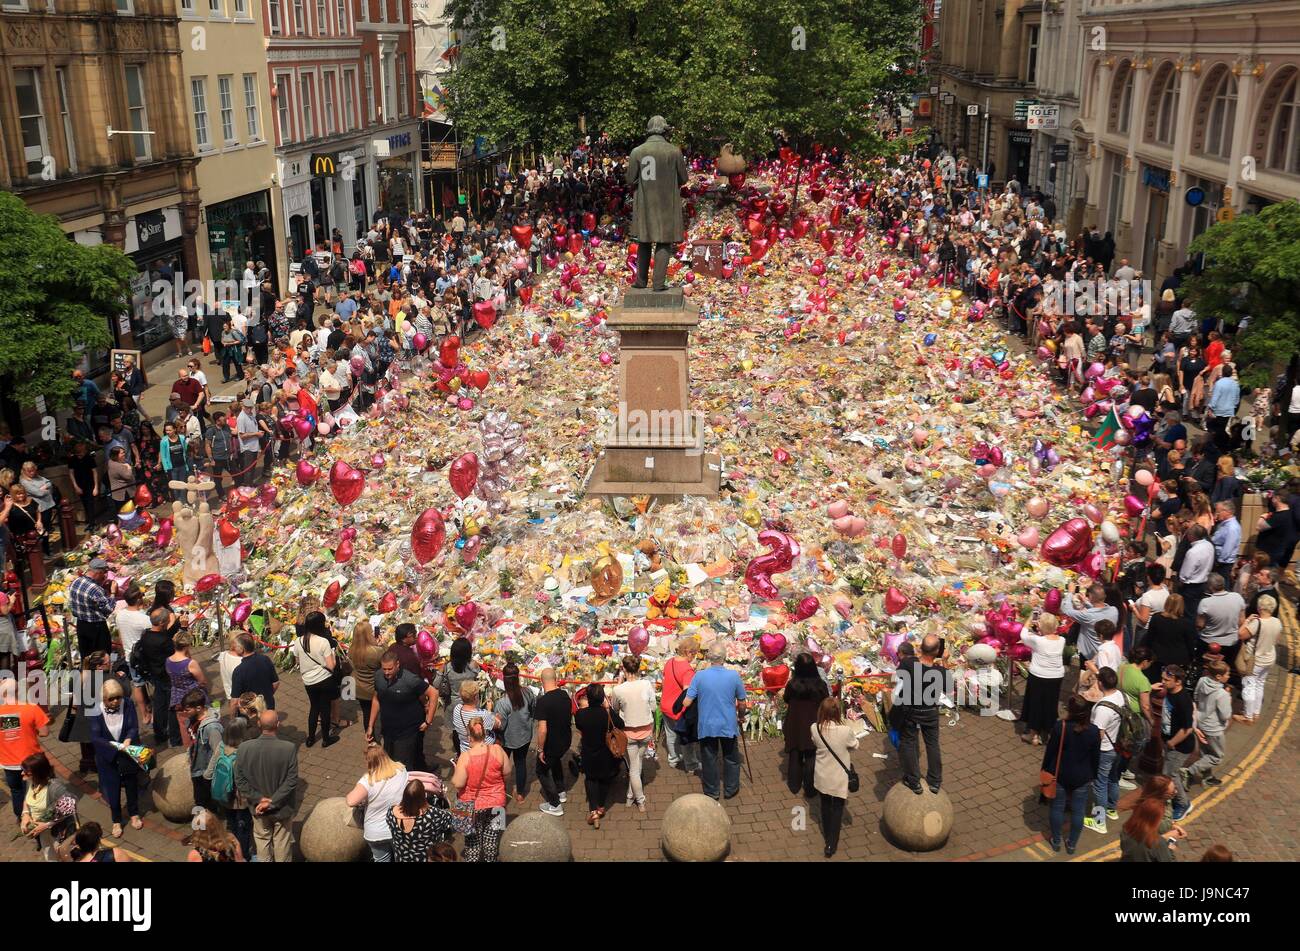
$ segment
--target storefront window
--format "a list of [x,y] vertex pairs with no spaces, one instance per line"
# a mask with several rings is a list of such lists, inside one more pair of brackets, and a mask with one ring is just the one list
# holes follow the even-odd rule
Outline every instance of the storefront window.
[[414,180],[410,158],[385,160],[379,167],[380,206],[393,218],[399,221],[407,217],[414,202]]
[[270,219],[268,193],[262,192],[209,206],[205,211],[213,280],[241,280],[246,261],[263,261],[274,273],[276,264],[273,231]]
[[330,227],[327,203],[327,191],[324,181],[320,178],[313,178],[310,184],[312,207],[312,213],[313,249],[328,241],[330,234]]
[[160,303],[155,307],[154,284],[161,281],[174,289],[178,275],[184,282],[181,241],[177,240],[130,255],[140,269],[130,283],[131,300],[130,327],[136,349],[146,352],[169,341],[172,337],[169,321],[171,300],[174,294],[160,295]]
[[358,240],[367,234],[369,229],[369,211],[366,201],[365,174],[365,166],[362,164],[357,166],[356,173],[353,180],[353,207],[355,216],[356,236]]

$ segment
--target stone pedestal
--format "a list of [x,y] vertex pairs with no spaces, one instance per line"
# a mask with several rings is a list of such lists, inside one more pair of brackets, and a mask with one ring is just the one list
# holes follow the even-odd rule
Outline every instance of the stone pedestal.
[[345,797],[331,797],[319,801],[303,824],[299,837],[299,844],[303,857],[310,862],[361,862],[368,854],[358,811],[347,805]]
[[594,468],[587,487],[588,494],[612,496],[648,495],[670,499],[686,495],[717,495],[721,476],[721,458],[704,450],[704,419],[689,408],[688,333],[698,325],[697,308],[687,304],[680,287],[662,291],[630,290],[608,319],[609,326],[620,332],[619,401],[614,422],[606,436],[604,450]]
[[946,843],[953,824],[953,807],[947,792],[941,789],[937,795],[924,786],[920,796],[900,782],[890,790],[885,799],[882,823],[888,838],[892,843],[908,851],[917,852],[931,851],[940,848]]
[[572,860],[572,849],[569,834],[563,820],[557,817],[538,812],[529,812],[517,817],[510,822],[503,834],[500,846],[500,861],[510,863],[567,862]]
[[[189,769],[188,756],[183,751],[167,759],[152,775],[149,788],[155,808],[170,822],[189,824],[192,820],[195,803]],[[130,781],[138,781],[133,776]]]
[[691,793],[674,800],[666,810],[661,826],[661,845],[668,858],[682,862],[721,862],[729,852],[731,820],[723,806],[712,798],[698,793]]

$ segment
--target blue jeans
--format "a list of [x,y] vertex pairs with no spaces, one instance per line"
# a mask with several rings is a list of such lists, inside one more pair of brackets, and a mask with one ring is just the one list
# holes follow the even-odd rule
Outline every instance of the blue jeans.
[[1100,760],[1096,777],[1092,785],[1094,805],[1094,815],[1100,823],[1106,821],[1105,810],[1114,809],[1119,797],[1119,778],[1122,771],[1122,762],[1114,749],[1108,751],[1104,750],[1100,754]]
[[1089,786],[1085,784],[1073,789],[1068,789],[1058,786],[1057,794],[1051,803],[1049,824],[1052,843],[1057,843],[1061,841],[1064,822],[1064,816],[1067,798],[1069,802],[1071,817],[1070,831],[1067,843],[1071,848],[1076,847],[1082,832],[1088,797]]
[[392,839],[378,841],[366,840],[366,843],[369,847],[371,854],[373,863],[392,863]]
[[739,792],[741,762],[737,737],[701,737],[699,741],[703,791],[705,795],[717,800],[719,793],[718,758],[720,753],[723,759],[723,794],[729,797]]

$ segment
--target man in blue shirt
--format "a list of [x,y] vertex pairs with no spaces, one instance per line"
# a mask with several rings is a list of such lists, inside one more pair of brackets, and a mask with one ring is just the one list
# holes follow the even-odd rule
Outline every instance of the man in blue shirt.
[[698,719],[697,732],[699,736],[703,793],[717,800],[719,792],[718,757],[720,753],[724,761],[723,778],[723,793],[728,800],[739,793],[741,763],[738,742],[738,714],[745,709],[746,690],[739,674],[725,667],[726,651],[724,642],[714,642],[708,653],[710,666],[697,673],[687,689],[684,709],[698,703]]
[[1231,363],[1225,363],[1222,368],[1222,374],[1213,386],[1207,406],[1208,412],[1207,425],[1217,444],[1224,450],[1227,446],[1227,438],[1226,431],[1229,421],[1235,416],[1240,399],[1240,387],[1235,377],[1235,372]]
[[1232,572],[1240,551],[1242,530],[1239,522],[1235,515],[1235,504],[1228,499],[1215,503],[1214,510],[1216,522],[1211,538],[1215,551],[1215,561],[1214,570],[1223,577],[1230,589],[1232,582]]

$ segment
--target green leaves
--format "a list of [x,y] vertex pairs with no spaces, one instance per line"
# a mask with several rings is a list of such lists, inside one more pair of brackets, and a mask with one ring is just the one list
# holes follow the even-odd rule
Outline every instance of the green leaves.
[[1242,369],[1242,384],[1251,387],[1271,384],[1274,368],[1300,348],[1300,205],[1293,201],[1266,207],[1257,215],[1244,215],[1232,221],[1215,224],[1191,243],[1189,253],[1206,255],[1205,271],[1187,282],[1184,290],[1197,313],[1222,317],[1227,323],[1240,326],[1245,317],[1249,319],[1233,347],[1234,362]]
[[69,240],[53,218],[35,216],[16,195],[0,192],[0,379],[20,405],[30,405],[41,395],[53,409],[70,405],[75,388],[71,373],[81,359],[72,346],[101,349],[113,343],[109,322],[123,311],[129,278],[136,272],[133,263],[118,249],[109,245],[87,248]]
[[778,130],[804,148],[814,142],[852,147],[863,155],[883,148],[866,107],[883,92],[911,91],[915,79],[906,73],[914,57],[921,5],[912,0],[672,0],[560,0],[543,6],[518,0],[452,0],[447,7],[457,29],[470,36],[450,80],[453,119],[467,136],[481,136],[502,146],[532,142],[548,151],[571,144],[583,116],[589,133],[607,132],[616,142],[638,140],[650,115],[662,114],[671,122],[674,140],[709,153],[729,141],[740,151],[755,154],[769,151]]

